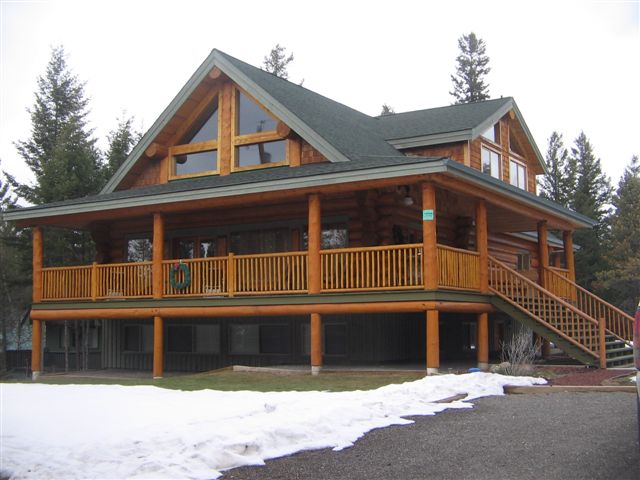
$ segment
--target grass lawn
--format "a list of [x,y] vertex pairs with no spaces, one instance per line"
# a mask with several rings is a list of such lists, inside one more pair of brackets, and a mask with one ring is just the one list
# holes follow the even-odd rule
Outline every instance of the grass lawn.
[[[251,390],[256,391],[310,391],[314,390],[329,391],[345,391],[374,389],[388,384],[409,382],[422,378],[424,374],[412,372],[328,372],[315,376],[308,374],[296,374],[284,375],[262,372],[258,373],[248,372],[235,372],[227,370],[217,372],[201,374],[172,376],[157,380],[149,378],[108,378],[55,375],[41,377],[37,383],[52,384],[93,384],[126,385],[152,385],[163,388],[182,390],[194,390],[211,389],[229,391]],[[28,379],[22,383],[31,383]]]

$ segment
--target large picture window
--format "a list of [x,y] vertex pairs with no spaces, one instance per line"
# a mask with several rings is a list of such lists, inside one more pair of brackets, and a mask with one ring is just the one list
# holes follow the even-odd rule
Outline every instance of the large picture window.
[[216,173],[218,169],[218,130],[219,126],[218,117],[218,99],[207,107],[201,115],[199,120],[188,130],[178,144],[170,148],[170,154],[172,161],[172,168],[171,177],[185,177]]
[[137,262],[152,261],[152,241],[148,238],[134,238],[127,240],[126,249],[126,254],[127,262]]

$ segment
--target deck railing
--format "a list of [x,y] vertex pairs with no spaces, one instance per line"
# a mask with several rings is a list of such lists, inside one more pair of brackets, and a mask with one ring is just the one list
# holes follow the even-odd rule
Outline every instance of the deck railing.
[[103,264],[94,266],[95,272],[95,283],[93,284],[94,292],[94,297],[99,299],[116,298],[144,298],[151,297],[152,293],[152,262],[137,262],[135,263]]
[[438,257],[439,279],[439,286],[447,288],[471,290],[478,290],[480,287],[480,261],[478,252],[471,251],[445,246],[439,245],[437,253]]
[[327,292],[386,290],[411,289],[419,288],[423,285],[422,268],[422,244],[339,249],[325,250],[321,251],[322,291]]
[[558,291],[566,294],[567,301],[573,305],[579,310],[594,319],[605,319],[606,329],[612,334],[626,341],[632,341],[634,320],[631,316],[593,294],[579,285],[571,281],[568,277],[563,275],[554,268],[550,268],[545,271],[547,281],[548,289],[559,296]]
[[[196,259],[166,260],[162,261],[162,297],[179,297],[293,294],[308,293],[308,252],[302,251],[270,254],[242,255]],[[424,286],[422,244],[321,250],[321,292],[333,292],[420,289]],[[141,298],[150,298],[153,294],[153,262],[138,262],[43,269],[43,300],[83,300]],[[438,245],[438,272],[439,284],[441,288],[477,290],[479,286],[479,255],[475,252]]]
[[575,300],[576,294],[576,290],[571,286],[571,282],[568,281],[570,272],[566,269],[555,267],[549,267],[544,269],[545,283],[545,288],[553,293],[557,296],[566,300]]

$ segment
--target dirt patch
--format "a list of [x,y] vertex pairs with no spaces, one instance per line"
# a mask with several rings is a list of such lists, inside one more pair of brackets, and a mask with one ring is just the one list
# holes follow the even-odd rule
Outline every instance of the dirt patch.
[[549,380],[549,385],[568,386],[589,386],[610,385],[613,379],[630,375],[635,370],[627,369],[618,369],[608,370],[584,367],[554,367],[546,366],[539,371],[541,375]]

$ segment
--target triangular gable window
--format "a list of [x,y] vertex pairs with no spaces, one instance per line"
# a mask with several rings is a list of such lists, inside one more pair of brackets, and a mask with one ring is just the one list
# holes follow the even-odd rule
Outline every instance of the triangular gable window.
[[200,121],[194,125],[194,127],[186,137],[182,143],[183,144],[191,144],[206,141],[218,139],[218,106],[216,102],[209,108]]
[[266,112],[256,103],[242,92],[238,91],[238,128],[237,135],[243,135],[275,131],[277,126],[277,120]]

